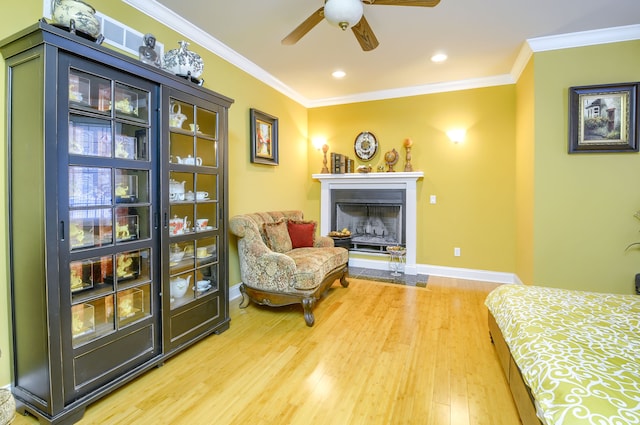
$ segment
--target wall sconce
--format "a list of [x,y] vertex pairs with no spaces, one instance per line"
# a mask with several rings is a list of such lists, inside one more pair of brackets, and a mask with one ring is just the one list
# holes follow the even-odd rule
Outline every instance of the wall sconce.
[[447,131],[447,135],[453,143],[459,144],[458,143],[463,143],[466,134],[466,130],[462,129],[454,129]]

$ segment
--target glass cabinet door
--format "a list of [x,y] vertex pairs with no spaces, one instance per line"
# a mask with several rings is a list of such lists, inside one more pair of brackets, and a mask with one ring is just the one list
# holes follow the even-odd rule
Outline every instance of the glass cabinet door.
[[68,74],[68,132],[67,136],[68,180],[68,217],[64,233],[69,254],[68,271],[71,300],[71,332],[74,348],[110,334],[151,317],[153,313],[152,235],[153,230],[151,153],[148,142],[151,129],[150,103],[151,91],[70,67]]
[[169,260],[170,307],[174,309],[218,291],[219,274],[218,265],[218,231],[220,227],[220,218],[218,213],[220,205],[219,194],[218,122],[218,113],[198,105],[174,98],[169,98],[168,186],[168,216],[167,224],[169,240],[168,254]]

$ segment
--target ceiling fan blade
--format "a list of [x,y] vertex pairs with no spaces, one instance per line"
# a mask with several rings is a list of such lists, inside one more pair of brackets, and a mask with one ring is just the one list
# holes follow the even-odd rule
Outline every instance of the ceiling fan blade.
[[313,28],[324,19],[324,7],[321,7],[297,27],[288,35],[281,41],[282,44],[287,45],[291,45],[297,42]]
[[374,49],[380,44],[364,16],[362,16],[361,20],[355,25],[351,28],[357,40],[364,51],[369,51]]
[[429,7],[433,7],[439,4],[440,0],[362,0],[365,4],[378,5],[385,5],[406,6]]

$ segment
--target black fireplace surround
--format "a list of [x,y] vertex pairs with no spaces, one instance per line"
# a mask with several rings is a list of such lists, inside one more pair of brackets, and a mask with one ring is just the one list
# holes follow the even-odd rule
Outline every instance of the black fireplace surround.
[[351,244],[349,249],[354,251],[373,252],[385,251],[387,246],[405,246],[406,240],[406,194],[404,190],[386,189],[333,189],[331,193],[331,228],[337,230],[348,229],[351,233]]

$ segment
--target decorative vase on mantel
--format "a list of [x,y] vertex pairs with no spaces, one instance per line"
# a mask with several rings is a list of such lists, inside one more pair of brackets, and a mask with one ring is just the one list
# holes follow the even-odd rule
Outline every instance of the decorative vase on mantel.
[[170,50],[166,52],[163,58],[163,69],[174,74],[188,79],[195,80],[194,82],[202,85],[202,80],[198,80],[203,71],[203,59],[196,53],[188,50],[188,42],[184,41],[178,41],[179,48]]

